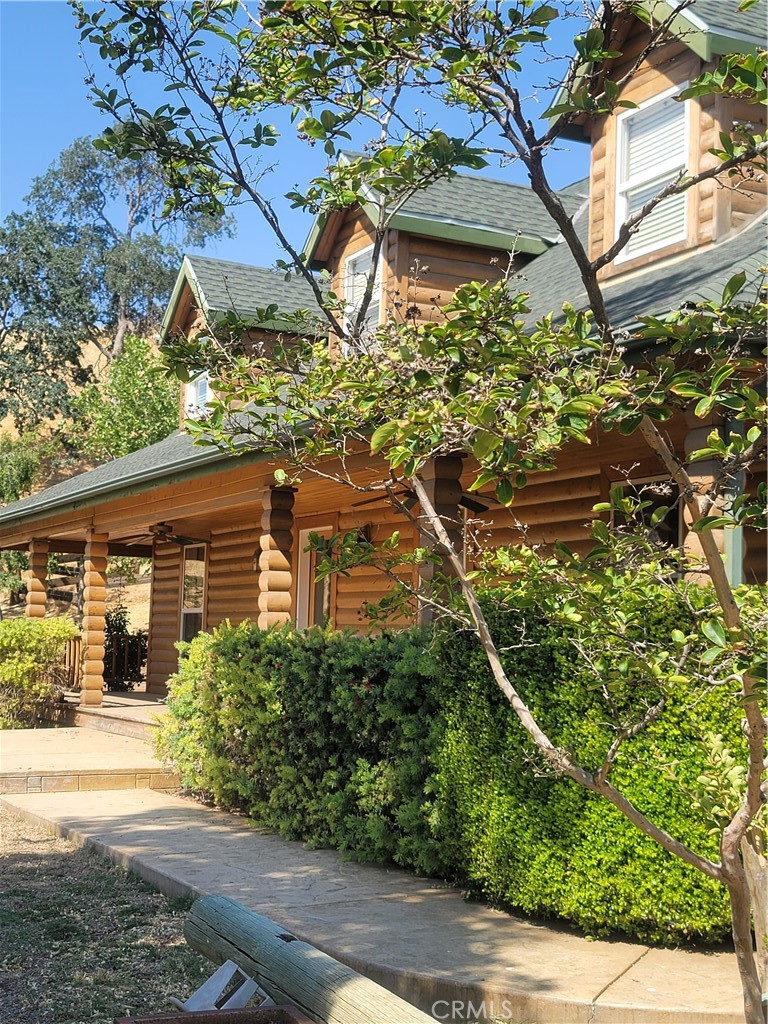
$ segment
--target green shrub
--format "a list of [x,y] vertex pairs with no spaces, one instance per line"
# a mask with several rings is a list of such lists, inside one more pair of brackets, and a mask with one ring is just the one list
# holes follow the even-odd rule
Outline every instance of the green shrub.
[[77,635],[77,628],[71,620],[62,618],[46,619],[17,618],[0,622],[0,728],[21,728],[31,726],[60,700],[63,689],[62,661],[66,642]]
[[428,772],[431,735],[439,721],[434,661],[420,632],[413,630],[362,637],[315,628],[300,632],[289,629],[262,631],[248,622],[235,627],[225,623],[210,636],[202,633],[184,652],[178,674],[171,680],[168,700],[169,718],[158,739],[160,756],[176,765],[186,788],[208,795],[223,806],[241,808],[287,837],[336,846],[354,857],[412,865],[417,859],[424,870],[437,868],[437,851],[429,836]]
[[[495,902],[541,916],[559,916],[575,922],[593,937],[620,931],[646,941],[723,940],[730,930],[726,889],[664,851],[603,799],[544,771],[530,741],[490,675],[484,654],[470,633],[453,630],[440,639],[445,687],[445,730],[434,756],[437,797],[435,827],[446,856],[466,884]],[[663,716],[642,734],[626,744],[611,779],[649,818],[700,852],[718,860],[717,838],[709,833],[711,824],[663,769],[678,760],[685,780],[693,781],[706,763],[705,733],[718,732],[743,761],[744,743],[740,728],[741,712],[727,687],[691,692],[691,683],[674,687]],[[485,602],[492,632],[515,685],[555,744],[574,751],[587,768],[597,769],[610,743],[609,715],[594,678],[565,631],[525,613],[525,644],[520,644],[520,614]],[[636,607],[649,640],[662,640],[675,628],[686,629],[687,612],[663,590],[653,603]],[[653,702],[654,693],[631,691],[623,698],[641,707]]]
[[[176,765],[187,788],[207,794],[223,806],[240,808],[286,837],[332,846],[360,860],[387,861],[446,877],[503,906],[572,921],[592,936],[621,932],[646,941],[721,941],[729,932],[726,890],[665,852],[606,803],[569,781],[542,774],[533,746],[490,676],[486,659],[472,633],[454,627],[434,635],[415,629],[364,637],[318,629],[261,631],[251,624],[225,625],[191,643],[170,686],[168,723],[161,735],[161,753]],[[628,742],[611,777],[649,817],[700,852],[717,858],[717,844],[705,815],[685,793],[707,764],[706,733],[719,733],[738,758],[744,755],[739,709],[727,689],[680,681],[672,688],[664,715],[642,735]],[[555,743],[574,749],[588,768],[597,768],[610,742],[609,715],[600,689],[566,629],[531,610],[499,606],[499,589],[485,604],[493,633],[516,685]],[[642,640],[665,642],[674,628],[688,629],[691,612],[660,589],[657,597],[625,595],[625,612]],[[658,692],[629,676],[611,695],[625,711],[647,706]],[[606,672],[613,673],[619,655],[606,646]]]

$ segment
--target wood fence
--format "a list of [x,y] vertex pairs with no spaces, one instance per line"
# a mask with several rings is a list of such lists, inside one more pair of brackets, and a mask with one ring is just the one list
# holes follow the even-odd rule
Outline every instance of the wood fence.
[[[134,684],[142,681],[146,662],[147,650],[147,634],[140,633],[131,635],[109,637],[104,656],[104,680],[108,689],[130,689]],[[68,689],[79,689],[81,681],[82,637],[78,636],[67,642],[63,656],[62,667],[64,686]]]

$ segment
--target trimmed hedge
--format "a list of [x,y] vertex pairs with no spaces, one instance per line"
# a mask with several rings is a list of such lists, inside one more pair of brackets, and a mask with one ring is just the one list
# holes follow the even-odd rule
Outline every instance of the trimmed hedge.
[[[318,629],[261,631],[248,622],[232,628],[227,622],[209,635],[201,635],[188,648],[169,692],[169,718],[159,738],[159,752],[179,770],[184,785],[226,807],[240,808],[287,837],[334,847],[362,860],[393,862],[424,873],[446,877],[503,906],[570,920],[594,936],[621,932],[644,941],[721,941],[730,933],[726,890],[664,851],[622,818],[610,805],[567,780],[536,775],[534,749],[491,678],[483,654],[472,635],[457,629],[432,635],[415,629],[364,637]],[[717,857],[717,842],[706,819],[662,768],[677,760],[683,783],[694,781],[706,765],[703,735],[718,732],[738,757],[743,754],[739,709],[725,687],[693,695],[682,684],[671,696],[663,718],[626,747],[614,770],[613,779],[652,819],[702,853]],[[596,767],[609,741],[605,713],[590,676],[563,630],[525,612],[526,646],[519,647],[521,612],[487,605],[491,626],[515,683],[556,743],[574,748],[586,765]],[[638,619],[649,637],[667,637],[676,626],[686,630],[685,613],[662,594]]]
[[176,677],[171,680],[168,704],[170,715],[158,736],[158,752],[178,769],[183,785],[223,806],[240,808],[285,836],[318,845],[331,845],[361,859],[412,866],[418,860],[425,870],[440,872],[435,841],[430,837],[429,754],[439,736],[439,686],[428,636],[416,629],[365,637],[313,628],[299,633],[289,628],[264,631],[247,622],[233,628],[226,622],[211,635],[201,634],[187,648]]
[[[483,652],[468,634],[455,633],[446,644],[451,658],[443,658],[445,686],[444,727],[434,758],[438,793],[436,811],[441,847],[459,876],[494,902],[541,916],[555,914],[578,924],[590,936],[603,936],[618,931],[649,942],[722,941],[731,931],[726,890],[670,854],[632,825],[610,803],[567,780],[536,772],[542,761],[490,676]],[[718,859],[717,838],[709,834],[712,824],[663,768],[678,760],[683,783],[692,783],[707,764],[702,736],[719,732],[738,756],[744,753],[740,711],[727,687],[699,694],[692,709],[690,688],[681,686],[672,693],[663,716],[642,735],[628,742],[612,773],[612,780],[650,819],[700,852]],[[509,647],[504,666],[554,744],[575,751],[582,764],[596,770],[609,743],[608,716],[590,675],[564,631],[526,618],[526,646],[519,647],[518,614],[495,607],[485,609],[498,647]],[[651,639],[666,636],[683,621],[683,611],[663,596],[644,611],[644,628]]]

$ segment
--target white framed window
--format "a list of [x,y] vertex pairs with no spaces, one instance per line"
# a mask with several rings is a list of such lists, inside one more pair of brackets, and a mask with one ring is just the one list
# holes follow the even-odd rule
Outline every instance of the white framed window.
[[[371,245],[347,258],[344,265],[344,297],[346,308],[346,325],[351,328],[361,307],[372,268],[374,246]],[[365,344],[365,334],[375,331],[379,324],[381,317],[383,285],[382,278],[382,264],[380,258],[376,268],[370,301],[367,307],[362,340]],[[349,355],[348,346],[343,346],[343,355]]]
[[190,545],[182,548],[181,556],[182,562],[180,637],[182,641],[191,641],[203,628],[203,619],[206,577],[206,545]]
[[211,398],[210,380],[208,372],[206,371],[187,383],[185,389],[185,410],[188,417],[194,419],[202,419],[207,413],[206,404]]
[[[643,103],[636,109],[625,111],[617,117],[616,217],[615,230],[616,236],[622,223],[688,167],[689,131],[689,103],[679,101],[677,97],[684,85],[673,88]],[[615,262],[625,261],[687,238],[687,191],[661,202],[642,223]]]
[[296,625],[300,630],[313,625],[324,626],[331,618],[331,577],[326,577],[318,582],[315,578],[318,555],[316,551],[308,550],[310,534],[317,534],[324,537],[329,537],[335,532],[332,525],[322,525],[300,530],[298,543],[299,547],[297,578]]

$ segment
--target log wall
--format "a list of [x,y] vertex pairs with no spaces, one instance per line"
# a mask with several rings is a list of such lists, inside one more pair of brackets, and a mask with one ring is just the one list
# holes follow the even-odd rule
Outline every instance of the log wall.
[[254,555],[258,551],[260,532],[260,510],[254,510],[254,518],[234,526],[212,530],[207,563],[207,591],[205,627],[208,631],[218,625],[226,618],[237,624],[247,618],[255,621],[258,616],[259,573],[258,564],[254,564]]

